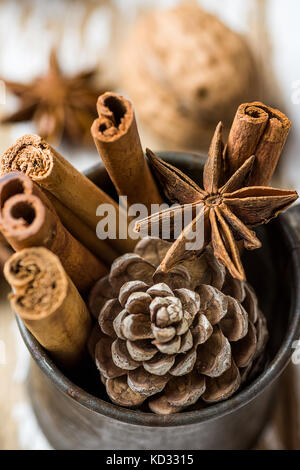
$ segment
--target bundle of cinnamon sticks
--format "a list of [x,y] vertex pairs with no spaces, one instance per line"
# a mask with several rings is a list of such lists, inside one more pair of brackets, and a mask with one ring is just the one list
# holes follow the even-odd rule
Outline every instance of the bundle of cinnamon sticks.
[[[129,237],[118,236],[121,223],[128,225],[126,214],[117,202],[78,171],[61,155],[46,142],[37,135],[25,135],[4,153],[0,162],[0,229],[7,242],[17,252],[6,263],[4,273],[14,292],[10,297],[13,308],[20,315],[27,327],[38,340],[53,356],[61,366],[75,365],[84,353],[91,326],[90,316],[84,300],[96,281],[107,273],[112,261],[121,254],[132,251],[137,241]],[[97,105],[99,116],[91,129],[96,145],[119,195],[127,195],[129,205],[141,201],[149,208],[152,203],[159,204],[162,200],[144,156],[131,103],[115,93],[106,93],[99,97]],[[96,214],[99,205],[107,205],[115,210],[116,233],[106,239],[99,238],[97,227],[101,218]]]
[[[27,327],[37,339],[52,355],[59,365],[72,368],[85,354],[87,341],[90,336],[92,321],[85,301],[88,293],[98,279],[106,274],[113,260],[119,255],[132,251],[137,241],[129,236],[119,236],[121,220],[128,224],[124,209],[106,193],[73,167],[68,161],[39,136],[26,134],[4,153],[0,161],[0,231],[15,252],[6,263],[4,273],[13,290],[10,298],[13,309],[19,314]],[[144,155],[138,132],[133,108],[130,102],[117,94],[109,92],[100,96],[97,103],[98,117],[92,125],[91,132],[101,158],[118,194],[127,197],[128,204],[143,203],[150,211],[152,204],[161,205],[163,200]],[[227,147],[224,153],[224,162],[227,173],[232,174],[252,153],[257,156],[252,176],[251,185],[269,184],[290,127],[290,122],[283,114],[260,103],[251,103],[240,106],[231,130]],[[115,210],[116,218],[116,237],[108,232],[108,238],[99,237],[97,226],[103,215],[99,216],[97,211],[98,205],[107,205]]]

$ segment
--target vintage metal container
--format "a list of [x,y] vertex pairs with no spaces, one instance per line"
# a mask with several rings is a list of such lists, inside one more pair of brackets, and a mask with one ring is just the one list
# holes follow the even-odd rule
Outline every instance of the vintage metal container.
[[[92,363],[73,381],[59,370],[43,349],[26,329],[19,318],[18,322],[21,333],[33,359],[28,385],[33,407],[40,425],[51,444],[57,449],[177,449],[247,449],[254,445],[267,419],[274,402],[277,380],[291,358],[293,342],[300,338],[300,208],[296,206],[265,227],[258,229],[258,236],[263,240],[263,248],[250,253],[245,253],[244,258],[248,278],[257,291],[260,305],[268,319],[270,338],[268,345],[269,364],[265,371],[250,384],[246,386],[230,399],[201,410],[185,412],[166,417],[122,408],[114,405],[107,400],[94,367]],[[162,153],[163,157],[185,171],[197,181],[201,182],[203,162],[200,156],[177,153]],[[92,180],[113,194],[112,186],[104,169],[99,166],[87,173]]]

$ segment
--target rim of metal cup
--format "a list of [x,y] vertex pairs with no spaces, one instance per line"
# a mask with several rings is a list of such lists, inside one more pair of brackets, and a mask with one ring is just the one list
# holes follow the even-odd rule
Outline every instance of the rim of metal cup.
[[[120,407],[109,402],[93,396],[70,381],[57,367],[37,341],[26,328],[21,319],[17,315],[17,322],[24,341],[31,355],[41,370],[61,392],[91,411],[127,423],[136,425],[165,427],[170,426],[180,426],[206,422],[226,415],[236,411],[254,399],[263,392],[266,387],[276,380],[288,363],[292,354],[292,343],[300,338],[300,245],[293,225],[285,215],[281,215],[278,219],[279,227],[282,231],[291,254],[291,261],[294,279],[291,298],[289,317],[291,319],[288,325],[286,333],[280,348],[266,370],[250,384],[227,400],[200,410],[182,412],[168,416],[163,416]],[[168,158],[172,157],[173,161],[183,161],[192,168],[196,162],[203,163],[204,159],[195,154],[188,154],[181,152],[160,152],[161,156]],[[88,174],[99,168],[99,164],[86,172]]]

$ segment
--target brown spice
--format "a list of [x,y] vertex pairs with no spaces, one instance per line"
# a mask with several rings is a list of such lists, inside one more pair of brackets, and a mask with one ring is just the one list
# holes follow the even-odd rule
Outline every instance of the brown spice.
[[100,277],[104,275],[107,271],[104,265],[69,233],[62,224],[53,207],[41,190],[30,178],[21,173],[10,173],[0,179],[0,199],[1,203],[0,222],[0,228],[3,234],[15,251],[19,251],[25,248],[42,246],[49,249],[59,257],[66,271],[80,292],[87,292]]
[[48,73],[44,76],[35,78],[31,83],[27,84],[17,83],[9,81],[5,81],[7,89],[18,97],[20,101],[20,107],[17,112],[4,118],[3,122],[7,123],[14,122],[25,121],[33,119],[37,128],[38,134],[50,141],[58,144],[63,136],[67,137],[70,141],[83,144],[92,144],[90,133],[90,127],[96,115],[95,110],[95,103],[99,94],[104,87],[96,88],[92,83],[96,74],[96,70],[84,71],[74,76],[68,77],[63,74],[58,63],[56,54],[53,50],[50,56],[50,60]]
[[59,365],[68,367],[75,366],[84,354],[91,327],[90,315],[85,304],[74,285],[65,272],[57,256],[44,247],[25,249],[13,255],[7,262],[4,269],[5,277],[15,292],[9,296],[13,310],[19,314],[26,326],[39,342],[44,347],[50,352]]
[[247,159],[253,155],[256,157],[252,172],[248,182],[249,186],[261,185],[262,186],[268,186],[270,182],[290,129],[291,123],[287,117],[280,111],[267,106],[260,102],[242,104],[238,109],[229,134],[225,160],[228,175],[231,176]]
[[[298,197],[297,192],[266,187],[245,187],[255,159],[254,155],[248,158],[223,186],[219,184],[223,175],[222,166],[222,155],[224,146],[222,140],[222,126],[220,122],[215,132],[204,169],[203,182],[204,189],[200,188],[197,184],[176,168],[165,162],[148,150],[147,154],[152,168],[163,188],[166,196],[171,202],[180,204],[179,210],[184,211],[188,203],[193,210],[198,211],[190,224],[185,227],[181,234],[171,247],[161,265],[162,271],[167,271],[184,260],[196,255],[211,241],[215,256],[226,266],[233,277],[245,281],[245,275],[236,240],[242,240],[245,248],[250,249],[258,248],[262,245],[251,228],[266,223],[292,204]],[[146,235],[157,225],[159,229],[165,220],[175,219],[174,209],[170,209],[144,219],[136,224],[136,230]],[[191,241],[198,222],[202,217],[204,222],[204,239],[203,246],[195,250],[186,251],[186,243]]]
[[0,233],[0,277],[2,276],[2,272],[5,264],[7,260],[8,260],[12,253],[12,251],[8,245],[6,241],[2,236]]
[[[34,181],[54,196],[52,203],[58,200],[63,206],[67,208],[67,212],[71,211],[81,222],[77,230],[81,230],[83,239],[86,225],[93,231],[96,232],[96,227],[101,218],[96,215],[97,207],[101,204],[108,204],[115,210],[116,216],[116,232],[118,237],[119,229],[119,216],[122,217],[123,211],[115,201],[86,177],[73,167],[65,158],[56,151],[46,142],[38,136],[29,134],[24,136],[17,140],[15,144],[6,151],[2,157],[0,163],[0,176],[12,171],[21,171],[26,174]],[[135,242],[130,238],[122,239],[114,238],[114,234],[108,238],[106,244],[111,245],[114,250],[121,253],[130,251],[135,246]],[[100,250],[103,246],[103,241],[99,240]],[[67,227],[72,234],[72,227]],[[66,216],[65,221],[69,220]]]
[[119,195],[127,196],[129,205],[137,203],[146,205],[149,211],[151,208],[151,204],[160,204],[163,202],[148,166],[147,162],[144,156],[138,132],[133,108],[131,103],[120,95],[110,92],[108,92],[98,97],[97,107],[99,118],[94,121],[91,131],[97,148],[109,175]]
[[48,191],[44,190],[45,195],[55,208],[56,212],[64,226],[67,227],[74,237],[92,253],[109,267],[116,257],[118,257],[118,252],[104,240],[100,240],[97,236],[96,232],[88,226],[83,224],[79,217],[64,205],[52,194]]

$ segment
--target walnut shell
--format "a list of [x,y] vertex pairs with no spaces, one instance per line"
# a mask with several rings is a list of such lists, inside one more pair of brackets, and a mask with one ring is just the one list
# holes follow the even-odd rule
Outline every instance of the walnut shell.
[[185,4],[169,10],[150,12],[138,20],[122,50],[120,72],[123,87],[134,102],[139,117],[146,130],[158,137],[158,142],[167,147],[202,149],[206,149],[216,125],[221,119],[228,128],[239,104],[252,99],[257,92],[257,82],[254,62],[249,49],[243,38],[223,24],[219,19],[203,10],[195,4]]

